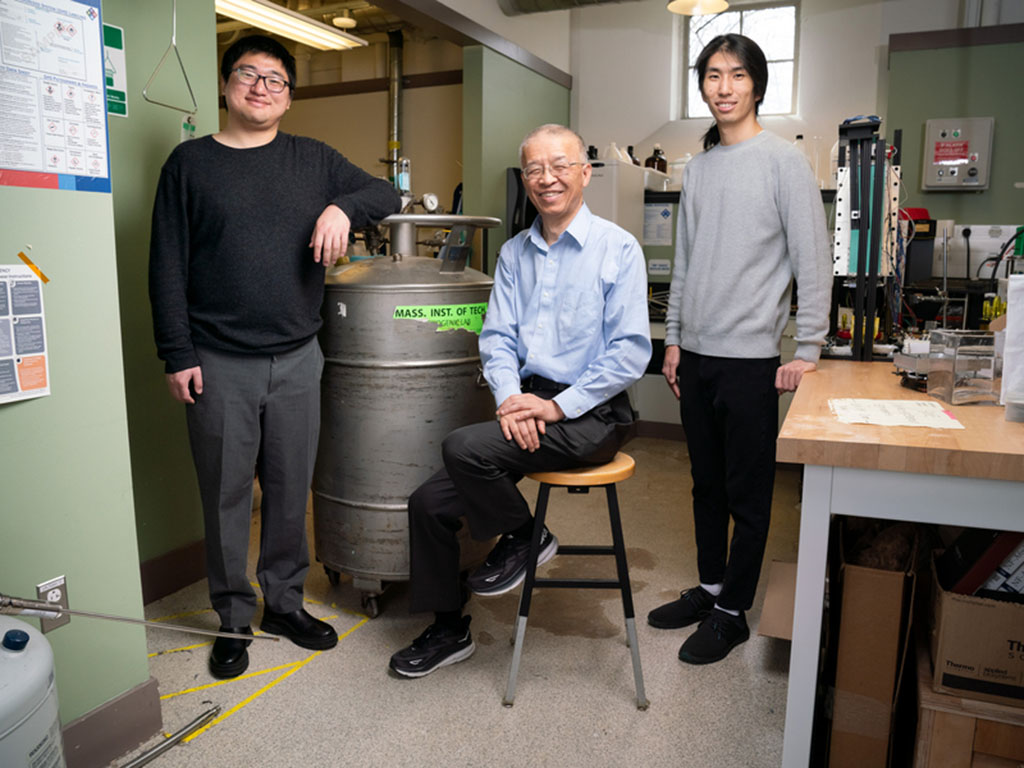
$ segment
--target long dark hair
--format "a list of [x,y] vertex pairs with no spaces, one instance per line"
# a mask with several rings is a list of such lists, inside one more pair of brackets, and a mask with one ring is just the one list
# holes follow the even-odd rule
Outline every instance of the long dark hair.
[[[756,116],[766,91],[768,80],[768,69],[765,55],[756,42],[745,36],[731,33],[714,37],[704,48],[697,59],[695,66],[699,88],[703,91],[703,84],[710,58],[719,51],[731,54],[736,57],[752,79],[754,85],[755,107]],[[717,123],[714,123],[702,138],[704,151],[722,142]]]

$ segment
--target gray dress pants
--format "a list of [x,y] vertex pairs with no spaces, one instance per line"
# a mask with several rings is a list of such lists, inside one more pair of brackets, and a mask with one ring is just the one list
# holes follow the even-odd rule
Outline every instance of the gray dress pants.
[[211,603],[225,627],[249,626],[258,604],[246,572],[251,520],[253,477],[258,474],[262,492],[260,552],[256,575],[267,607],[276,612],[290,612],[302,607],[303,584],[309,567],[305,517],[318,440],[320,417],[320,378],[324,360],[315,337],[297,349],[278,355],[239,355],[206,348],[196,348],[202,370],[204,390],[186,410],[190,441],[204,511],[207,567]]

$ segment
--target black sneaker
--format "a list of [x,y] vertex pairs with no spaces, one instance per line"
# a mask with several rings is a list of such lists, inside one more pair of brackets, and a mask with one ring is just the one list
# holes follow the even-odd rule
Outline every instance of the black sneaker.
[[681,646],[678,654],[681,661],[692,664],[704,664],[716,662],[725,658],[732,649],[749,638],[750,633],[743,612],[737,617],[716,608],[703,620],[698,628]]
[[688,626],[704,619],[710,614],[717,598],[702,587],[698,586],[680,593],[680,598],[653,609],[648,614],[648,624],[653,627],[661,629],[674,629]]
[[[474,595],[491,596],[503,594],[517,587],[525,578],[530,546],[530,540],[516,538],[509,534],[504,534],[483,563],[468,579],[468,584]],[[557,539],[545,526],[541,533],[540,550],[537,562],[538,566],[548,561],[557,553],[558,545]]]
[[401,676],[413,678],[425,676],[439,668],[465,660],[473,654],[475,647],[469,629],[471,616],[463,616],[461,628],[456,630],[439,624],[432,624],[406,648],[399,651],[392,655],[389,665],[392,670]]

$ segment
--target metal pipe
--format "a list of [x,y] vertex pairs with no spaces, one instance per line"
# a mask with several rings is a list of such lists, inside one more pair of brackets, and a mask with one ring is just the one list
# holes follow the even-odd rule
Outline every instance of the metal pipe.
[[948,238],[948,230],[944,228],[943,231],[943,282],[942,295],[943,299],[942,316],[942,327],[946,328],[948,304]]
[[167,751],[193,732],[197,730],[211,720],[220,713],[221,709],[220,705],[216,705],[203,713],[167,739],[120,768],[139,768]]
[[398,175],[398,163],[401,147],[401,90],[403,47],[403,34],[401,29],[388,31],[389,53],[389,74],[388,106],[389,112],[388,139],[386,161],[389,166],[389,176],[397,187]]
[[393,214],[380,222],[390,227],[390,250],[393,258],[398,261],[403,256],[417,256],[417,227],[440,227],[445,228],[460,225],[484,228],[500,226],[502,220],[492,217],[455,215],[445,214]]
[[[93,612],[75,609],[73,610],[50,602],[13,597],[0,593],[0,614],[15,615],[25,615],[43,618],[57,618],[64,614],[102,619],[142,625],[157,628],[216,637],[235,639],[241,637],[236,633],[229,633],[186,626]],[[278,636],[262,634],[253,636],[251,639],[280,641]]]

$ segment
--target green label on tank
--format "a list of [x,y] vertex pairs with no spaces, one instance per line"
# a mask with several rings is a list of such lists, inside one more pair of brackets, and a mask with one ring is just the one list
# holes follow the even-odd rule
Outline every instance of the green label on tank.
[[437,332],[459,329],[467,330],[479,335],[481,331],[487,303],[480,303],[447,305],[399,306],[395,308],[393,318],[437,324]]

